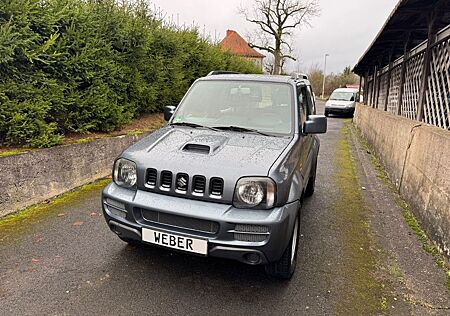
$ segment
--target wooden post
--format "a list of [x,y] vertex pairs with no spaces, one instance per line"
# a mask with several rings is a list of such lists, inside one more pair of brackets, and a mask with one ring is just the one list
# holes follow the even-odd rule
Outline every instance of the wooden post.
[[359,103],[360,102],[360,98],[362,86],[362,76],[359,76],[359,80],[360,78],[359,83],[358,98],[359,99],[355,101]]
[[426,49],[424,55],[423,66],[422,71],[421,86],[419,94],[419,100],[417,106],[416,118],[419,122],[423,120],[424,112],[424,104],[426,101],[426,93],[428,86],[428,78],[430,74],[431,57],[432,53],[432,47],[436,40],[436,34],[437,32],[435,26],[435,10],[429,18],[428,31],[428,39]]
[[364,79],[364,104],[369,105],[368,94],[369,89],[368,85],[369,71],[366,71]]
[[377,74],[377,67],[375,64],[374,69],[373,82],[372,86],[371,103],[371,107],[374,108],[375,108],[375,96],[376,92]]
[[384,111],[387,111],[388,104],[389,98],[390,83],[391,79],[393,65],[393,61],[392,60],[393,56],[394,46],[389,55],[389,66],[387,75],[387,79],[386,94],[384,102]]
[[382,73],[381,63],[380,62],[378,67],[377,67],[379,74],[377,81],[376,95],[375,104],[375,108],[379,109],[378,108],[378,104],[380,89],[381,85]]
[[406,69],[406,64],[408,60],[408,51],[407,49],[409,44],[410,38],[410,33],[408,33],[406,37],[406,39],[404,43],[403,58],[402,67],[400,77],[400,84],[399,82],[400,88],[399,87],[398,105],[397,114],[400,115],[402,114],[402,105],[403,99],[404,85]]

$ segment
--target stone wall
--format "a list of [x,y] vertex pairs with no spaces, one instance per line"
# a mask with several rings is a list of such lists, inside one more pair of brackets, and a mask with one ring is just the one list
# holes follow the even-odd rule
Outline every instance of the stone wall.
[[355,112],[354,123],[360,130],[364,138],[369,144],[390,178],[396,185],[400,193],[421,223],[423,228],[446,256],[450,257],[450,131],[411,120],[363,105],[358,104]]
[[123,136],[99,139],[83,143],[59,146],[46,149],[41,149],[6,157],[0,157],[0,217],[53,197],[85,184],[106,176],[111,175],[113,160],[127,147],[147,135],[142,133],[141,135]]

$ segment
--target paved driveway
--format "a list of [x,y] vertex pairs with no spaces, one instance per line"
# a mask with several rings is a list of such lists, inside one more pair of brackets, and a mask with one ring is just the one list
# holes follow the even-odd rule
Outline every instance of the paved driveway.
[[[353,162],[351,137],[342,131],[346,120],[330,117],[328,133],[321,136],[321,143],[316,192],[303,206],[301,221],[301,241],[296,274],[289,283],[266,278],[263,267],[252,267],[231,261],[197,257],[150,247],[131,247],[122,242],[109,231],[101,215],[100,188],[95,188],[51,207],[42,215],[15,220],[0,227],[0,304],[3,315],[70,314],[114,315],[133,314],[172,315],[285,315],[366,314],[387,313],[395,314],[444,311],[413,305],[407,298],[408,288],[397,282],[399,277],[389,273],[390,261],[381,256],[390,247],[382,244],[390,237],[378,235],[370,199],[377,195],[375,188],[372,196],[365,196],[359,182],[362,162]],[[426,267],[445,284],[445,279],[430,257],[421,250],[421,245],[405,225],[404,230],[412,244],[414,251],[424,257]],[[445,307],[442,300],[437,299],[432,307]],[[437,290],[445,301],[445,285]],[[319,103],[319,109],[323,114],[323,104]],[[407,280],[415,276],[402,275]],[[400,263],[399,274],[403,271]]]

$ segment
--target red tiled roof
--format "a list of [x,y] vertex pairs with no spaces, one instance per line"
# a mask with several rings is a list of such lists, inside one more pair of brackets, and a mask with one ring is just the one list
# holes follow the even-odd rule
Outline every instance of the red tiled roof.
[[230,51],[233,54],[246,57],[264,58],[265,56],[249,46],[249,44],[235,31],[231,30],[227,30],[227,34],[220,44],[221,48],[226,51]]

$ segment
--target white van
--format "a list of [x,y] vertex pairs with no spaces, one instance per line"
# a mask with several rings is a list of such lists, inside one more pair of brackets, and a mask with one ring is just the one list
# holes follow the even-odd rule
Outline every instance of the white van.
[[328,116],[330,114],[349,114],[353,115],[355,108],[355,104],[359,97],[358,94],[358,89],[350,88],[339,88],[334,90],[330,97],[325,105],[325,116]]

